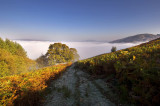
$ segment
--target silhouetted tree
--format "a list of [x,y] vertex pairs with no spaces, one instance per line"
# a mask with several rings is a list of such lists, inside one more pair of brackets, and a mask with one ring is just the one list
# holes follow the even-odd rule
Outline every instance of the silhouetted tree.
[[114,45],[111,49],[111,52],[115,52],[117,49]]

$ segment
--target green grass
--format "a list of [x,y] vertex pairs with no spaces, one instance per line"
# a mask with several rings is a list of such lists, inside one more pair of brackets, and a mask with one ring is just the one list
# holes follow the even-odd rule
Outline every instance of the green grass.
[[66,98],[69,98],[70,97],[72,92],[70,91],[68,87],[64,86],[62,86],[62,91],[64,95],[62,95]]

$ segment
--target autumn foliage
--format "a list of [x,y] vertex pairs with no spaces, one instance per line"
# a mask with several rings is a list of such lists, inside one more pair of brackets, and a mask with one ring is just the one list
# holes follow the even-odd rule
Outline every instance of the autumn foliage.
[[29,71],[35,67],[36,62],[35,62],[27,57],[25,50],[23,49],[21,45],[15,42],[8,40],[9,39],[4,40],[0,38],[0,77],[2,77],[10,75],[19,74],[24,72],[28,72]]
[[48,85],[51,80],[55,79],[57,75],[58,75],[62,72],[69,66],[73,63],[68,63],[66,64],[61,64],[44,68],[30,72],[18,75],[14,75],[0,78],[0,105],[6,106],[7,105],[11,106],[14,105],[25,106],[29,106],[38,105],[39,102],[42,98],[42,94],[44,93],[45,89]]

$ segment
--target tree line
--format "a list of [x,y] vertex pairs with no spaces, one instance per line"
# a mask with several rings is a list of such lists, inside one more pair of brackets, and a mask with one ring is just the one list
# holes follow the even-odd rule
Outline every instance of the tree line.
[[3,40],[1,37],[0,40],[0,77],[2,77],[10,75],[19,74],[23,72],[28,72],[31,68],[32,70],[33,65],[35,65],[35,62],[27,57],[26,51],[25,51],[21,45],[15,42],[8,40],[10,39]]

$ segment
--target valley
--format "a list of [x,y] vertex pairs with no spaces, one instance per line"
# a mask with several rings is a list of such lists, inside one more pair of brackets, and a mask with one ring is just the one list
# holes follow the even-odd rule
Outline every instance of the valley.
[[160,106],[160,0],[0,0],[0,106]]
[[[32,60],[27,57],[23,48],[17,43],[7,40],[5,41],[1,40],[1,44],[6,45],[0,47],[1,53],[0,57],[1,61],[0,94],[0,105],[5,106],[16,106],[14,105],[23,106],[40,106],[38,105],[47,106],[114,106],[119,105],[132,106],[141,104],[142,105],[149,105],[153,104],[155,105],[159,104],[160,96],[160,91],[159,87],[160,79],[160,66],[159,62],[160,58],[160,39],[156,39],[139,45],[124,49],[118,50],[117,51],[115,47],[110,53],[106,53],[82,60],[78,60],[79,56],[75,48],[69,48],[66,44],[58,43],[50,44],[49,48],[46,54],[41,56],[37,60]],[[28,66],[22,62],[17,61],[23,61],[29,64]],[[10,54],[7,56],[4,54],[6,53]],[[10,62],[14,59],[14,63]],[[21,53],[25,53],[22,56]],[[19,64],[14,64],[17,62]],[[25,69],[25,71],[21,70]]]

